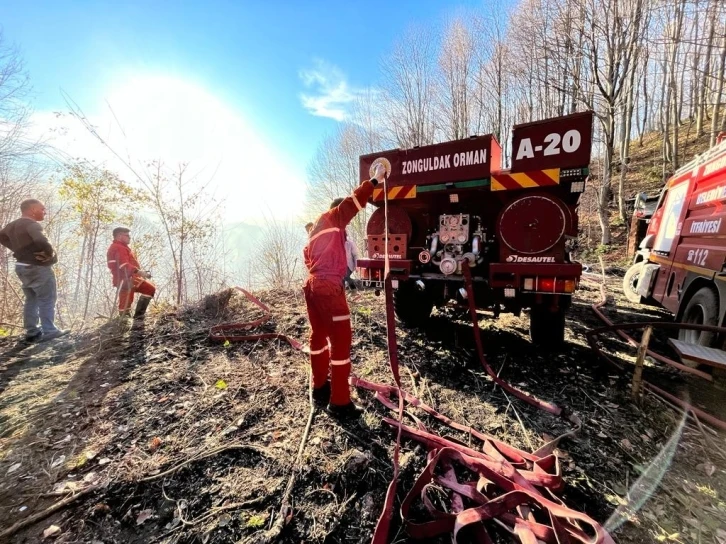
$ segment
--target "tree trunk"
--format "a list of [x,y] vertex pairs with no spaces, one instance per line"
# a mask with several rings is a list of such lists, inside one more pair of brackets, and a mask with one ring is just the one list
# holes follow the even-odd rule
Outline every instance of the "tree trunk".
[[720,60],[720,65],[717,80],[717,88],[715,96],[711,124],[711,129],[710,146],[715,146],[718,128],[718,124],[723,90],[726,65],[726,31],[722,41]]
[[612,166],[614,151],[615,109],[614,104],[608,104],[608,111],[603,130],[604,134],[605,154],[603,166],[603,179],[598,207],[598,213],[602,232],[601,245],[608,245],[612,242],[609,218],[609,207],[612,196],[611,179],[612,181]]
[[83,266],[84,262],[84,258],[86,251],[88,236],[88,232],[84,231],[83,240],[81,250],[79,256],[79,260],[76,275],[76,283],[74,293],[73,301],[74,307],[74,311],[78,311],[78,306],[79,300]]
[[89,271],[87,285],[87,289],[84,307],[83,316],[84,322],[88,314],[88,311],[92,294],[94,280],[96,248],[98,236],[98,232],[100,228],[100,220],[97,220],[94,231],[89,241]]
[[707,16],[709,23],[708,41],[705,56],[705,64],[702,75],[699,90],[698,106],[696,114],[696,125],[697,137],[702,136],[705,132],[703,124],[706,107],[706,103],[707,89],[709,85],[709,79],[711,68],[711,58],[715,32],[715,10],[711,10],[711,6],[716,4],[710,4]]

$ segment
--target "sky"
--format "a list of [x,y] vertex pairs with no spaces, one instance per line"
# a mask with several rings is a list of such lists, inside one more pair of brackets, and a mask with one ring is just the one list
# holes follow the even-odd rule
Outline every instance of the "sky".
[[302,212],[307,167],[321,141],[346,119],[357,93],[380,84],[380,61],[410,25],[434,26],[460,11],[484,7],[487,0],[446,2],[433,0],[348,2],[279,0],[115,2],[2,0],[0,19],[4,42],[18,46],[31,79],[34,131],[47,136],[66,156],[113,162],[106,151],[74,119],[54,113],[68,110],[65,96],[73,100],[117,153],[138,163],[158,158],[169,164],[187,161],[222,205],[224,221],[254,222],[266,217],[298,217]]

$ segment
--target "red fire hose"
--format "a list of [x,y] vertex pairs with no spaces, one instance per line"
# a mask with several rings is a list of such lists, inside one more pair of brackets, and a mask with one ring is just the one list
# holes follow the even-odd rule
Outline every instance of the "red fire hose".
[[[586,335],[589,344],[596,354],[620,370],[622,370],[622,366],[617,363],[610,357],[604,354],[597,343],[596,337],[606,332],[614,332],[628,342],[631,346],[638,347],[639,343],[623,331],[649,327],[669,330],[676,329],[683,329],[721,333],[726,333],[726,328],[706,325],[699,325],[680,323],[647,322],[615,324],[602,313],[601,308],[606,305],[607,299],[603,282],[601,286],[601,300],[597,303],[592,305],[592,309],[607,326],[588,331]],[[679,406],[687,413],[692,412],[701,419],[718,428],[726,431],[726,422],[708,413],[701,410],[648,382],[643,379],[643,384],[654,394],[659,396],[666,400]],[[712,382],[712,376],[707,373],[684,365],[647,349],[647,354],[659,361]]]
[[[479,361],[485,370],[500,387],[520,399],[549,413],[563,417],[575,425],[575,429],[558,438],[531,454],[517,449],[483,433],[454,422],[402,389],[396,350],[395,320],[393,307],[391,277],[385,278],[387,330],[390,362],[396,387],[378,384],[355,377],[351,378],[352,384],[375,392],[375,399],[399,414],[397,419],[384,418],[384,422],[398,430],[393,462],[394,473],[374,535],[373,544],[388,543],[388,533],[392,517],[399,468],[398,457],[401,435],[422,443],[429,451],[429,463],[401,504],[401,517],[409,535],[418,540],[451,532],[454,539],[463,527],[471,527],[476,541],[486,544],[493,542],[482,522],[492,520],[525,543],[549,542],[613,543],[612,539],[602,527],[586,515],[567,508],[551,492],[561,488],[562,481],[557,457],[551,453],[563,437],[578,431],[581,421],[575,416],[564,412],[560,407],[527,394],[497,377],[484,356],[475,308],[470,270],[465,262],[463,268]],[[402,407],[404,399],[411,406],[417,407],[441,422],[482,441],[482,452],[429,432],[421,421]],[[433,482],[449,490],[452,513],[439,511],[428,496]],[[433,521],[418,523],[409,520],[410,507],[419,496]],[[459,483],[453,462],[479,475],[479,481]],[[533,516],[531,506],[547,514],[548,524]],[[404,412],[416,422],[417,429],[403,425]],[[435,476],[436,466],[441,466],[445,476]],[[474,506],[464,509],[464,498],[469,499]],[[397,404],[390,397],[395,393],[399,399]],[[582,523],[589,528],[589,533],[581,528]]]
[[254,341],[268,339],[280,339],[290,344],[294,349],[302,351],[306,348],[302,343],[286,335],[277,333],[239,334],[243,331],[249,330],[260,326],[268,321],[271,317],[270,309],[256,297],[241,287],[234,288],[241,293],[250,301],[262,310],[263,314],[261,318],[248,322],[239,322],[222,324],[214,326],[210,328],[209,336],[210,340],[236,342],[245,341]]
[[[397,489],[401,438],[405,436],[424,445],[429,450],[429,463],[404,499],[400,510],[403,523],[412,538],[419,539],[450,533],[455,538],[461,530],[468,527],[477,542],[489,544],[492,540],[482,522],[491,521],[518,538],[523,544],[576,542],[583,544],[610,544],[614,542],[601,526],[586,515],[566,507],[553,493],[563,487],[558,458],[552,453],[561,439],[576,432],[580,426],[579,420],[559,407],[523,392],[497,377],[484,356],[476,315],[470,271],[464,263],[464,276],[473,324],[478,357],[485,370],[502,389],[533,406],[563,418],[575,425],[575,429],[550,442],[532,454],[525,452],[470,427],[457,423],[406,392],[401,388],[392,294],[392,278],[387,274],[385,281],[387,334],[390,367],[396,386],[377,384],[352,376],[351,384],[375,392],[375,398],[397,413],[397,419],[383,418],[385,423],[397,429],[397,437],[393,460],[394,474],[387,491],[382,511],[372,539],[373,544],[387,544]],[[282,339],[296,349],[305,351],[303,344],[281,333],[244,333],[267,322],[271,316],[269,308],[250,293],[238,287],[238,291],[263,311],[262,317],[249,322],[223,324],[210,328],[210,338],[219,341],[253,341],[265,339]],[[422,410],[443,424],[468,434],[481,442],[481,451],[430,432],[421,421],[404,409],[406,404]],[[443,512],[436,507],[430,496],[433,483],[448,490],[451,503],[451,512]],[[432,518],[429,522],[413,522],[409,515],[413,504],[419,497]],[[459,481],[454,466],[467,469],[478,476],[478,481]],[[405,413],[416,422],[417,428],[409,427],[402,422]],[[464,499],[468,499],[469,507],[464,509]],[[399,402],[390,399],[395,393]],[[535,519],[534,511],[541,512]]]

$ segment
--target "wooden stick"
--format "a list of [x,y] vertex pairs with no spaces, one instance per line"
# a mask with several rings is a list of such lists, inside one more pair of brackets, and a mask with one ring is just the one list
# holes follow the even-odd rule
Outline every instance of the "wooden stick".
[[147,482],[157,480],[175,472],[187,465],[193,462],[202,460],[230,450],[248,450],[255,451],[262,454],[269,454],[268,450],[255,446],[247,444],[232,444],[219,447],[200,455],[194,456],[179,464],[161,473],[140,479],[139,482]]
[[652,327],[647,327],[643,333],[641,341],[638,347],[634,372],[631,390],[631,394],[632,398],[638,405],[642,405],[642,393],[641,389],[642,383],[642,374],[644,361],[647,351],[652,331]]
[[24,327],[17,325],[11,323],[1,322],[0,321],[0,326],[8,327],[16,329],[21,329]]
[[252,535],[241,542],[244,544],[269,544],[276,540],[291,517],[292,513],[292,507],[290,498],[297,474],[302,467],[301,461],[303,453],[306,447],[315,412],[315,405],[313,400],[312,391],[313,393],[311,370],[309,372],[309,387],[308,391],[309,409],[309,413],[306,427],[303,434],[295,461],[281,501],[281,505],[277,517],[271,527],[262,533],[257,533]]
[[14,534],[18,531],[39,521],[70,504],[80,498],[91,493],[106,484],[97,484],[88,487],[73,495],[55,503],[46,509],[23,520],[18,522],[0,534],[0,539],[8,537]]

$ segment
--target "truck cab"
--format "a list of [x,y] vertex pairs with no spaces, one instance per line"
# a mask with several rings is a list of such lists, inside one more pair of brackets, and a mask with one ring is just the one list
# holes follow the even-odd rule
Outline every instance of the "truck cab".
[[[726,193],[726,139],[722,134],[716,145],[681,168],[669,179],[661,195],[634,264],[627,272],[624,281],[624,291],[630,300],[665,308],[675,316],[676,320],[691,324],[722,325],[726,314]],[[724,340],[711,333],[686,330],[680,330],[679,340],[710,347],[720,347]]]
[[502,169],[500,145],[492,134],[416,148],[381,151],[360,157],[360,180],[368,179],[377,164],[384,164],[389,174],[385,190],[377,187],[371,201],[376,208],[367,224],[367,259],[358,260],[358,272],[364,284],[382,286],[386,254],[396,283],[394,302],[397,317],[408,326],[419,326],[427,320],[434,306],[441,306],[453,300],[463,304],[467,297],[462,270],[465,261],[471,270],[476,307],[493,311],[518,313],[524,308],[531,308],[530,334],[535,343],[549,345],[564,341],[565,314],[581,275],[581,265],[569,260],[568,242],[578,236],[577,206],[589,172],[593,112],[585,112],[513,127],[511,169]]

